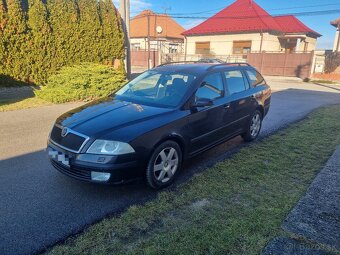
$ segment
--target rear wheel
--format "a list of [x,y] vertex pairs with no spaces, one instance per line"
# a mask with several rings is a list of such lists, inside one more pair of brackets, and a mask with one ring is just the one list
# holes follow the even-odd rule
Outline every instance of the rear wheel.
[[182,160],[182,154],[181,150],[179,146],[176,142],[172,141],[166,141],[158,146],[153,153],[149,161],[146,171],[146,180],[148,185],[152,188],[156,189],[160,189],[168,186],[174,181],[177,176],[181,166]]
[[246,134],[245,132],[242,136],[243,138],[246,142],[250,142],[256,139],[258,136],[260,132],[262,125],[262,115],[260,111],[258,110],[256,110],[252,116],[248,124]]

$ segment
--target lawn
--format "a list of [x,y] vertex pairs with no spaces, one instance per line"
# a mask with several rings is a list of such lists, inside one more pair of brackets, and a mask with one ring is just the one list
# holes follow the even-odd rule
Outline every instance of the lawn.
[[340,142],[340,106],[333,106],[327,108],[323,108],[309,115],[306,119],[259,142],[241,148],[239,152],[209,169],[196,175],[189,181],[173,190],[166,190],[159,193],[156,199],[145,204],[131,207],[125,212],[115,217],[108,218],[92,226],[77,236],[68,239],[64,243],[53,248],[47,253],[54,254],[259,254],[272,237],[280,235],[287,235],[280,227],[284,219],[305,192],[316,175],[322,168]]
[[47,105],[48,105],[52,104],[36,97],[31,97],[33,98],[20,99],[22,100],[14,99],[10,100],[0,99],[0,112],[17,110],[30,108],[42,106]]

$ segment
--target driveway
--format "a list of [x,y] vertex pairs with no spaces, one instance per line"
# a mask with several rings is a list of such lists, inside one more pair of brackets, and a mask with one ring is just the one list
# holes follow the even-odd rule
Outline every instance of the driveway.
[[[157,193],[148,189],[142,182],[137,182],[123,186],[101,186],[83,183],[73,180],[60,174],[50,166],[44,150],[48,133],[56,117],[67,110],[77,106],[75,103],[55,106],[48,106],[40,108],[0,113],[0,131],[1,135],[0,148],[0,254],[26,254],[37,253],[75,233],[79,232],[91,224],[107,216],[116,214],[123,211],[130,205],[142,203],[154,197]],[[289,124],[300,119],[316,108],[330,104],[340,103],[340,89],[308,84],[290,80],[267,79],[273,90],[272,105],[269,114],[264,122],[261,136],[268,135]],[[228,152],[242,143],[241,138],[235,138],[191,160],[186,165],[179,181],[183,182],[199,171],[228,156]]]

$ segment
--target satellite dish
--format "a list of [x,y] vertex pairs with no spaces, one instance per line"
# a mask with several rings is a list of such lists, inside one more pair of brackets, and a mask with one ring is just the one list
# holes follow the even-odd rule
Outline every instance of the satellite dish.
[[157,33],[159,34],[163,32],[163,28],[161,26],[157,26],[156,29]]

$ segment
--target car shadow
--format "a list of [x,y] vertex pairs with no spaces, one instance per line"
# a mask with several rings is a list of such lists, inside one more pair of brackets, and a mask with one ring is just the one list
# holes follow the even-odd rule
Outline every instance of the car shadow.
[[34,91],[35,89],[39,89],[39,87],[33,84],[28,83],[17,80],[7,75],[0,74],[0,105],[11,103],[13,103],[21,101],[25,99],[34,97]]

